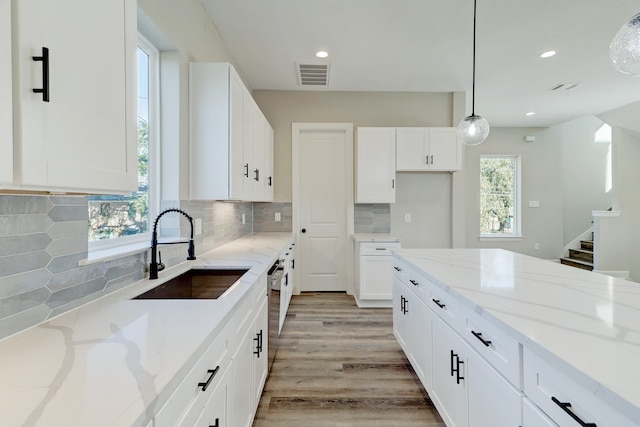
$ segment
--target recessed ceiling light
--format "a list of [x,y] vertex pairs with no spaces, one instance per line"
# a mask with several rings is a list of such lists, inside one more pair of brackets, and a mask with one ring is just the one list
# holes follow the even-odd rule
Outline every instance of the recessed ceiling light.
[[543,52],[538,55],[541,58],[548,58],[556,55],[558,53],[554,50],[550,50]]
[[535,112],[528,112],[524,115],[528,116],[532,116],[536,114]]
[[320,58],[324,58],[328,57],[328,52],[323,50],[320,50],[315,53],[316,57]]

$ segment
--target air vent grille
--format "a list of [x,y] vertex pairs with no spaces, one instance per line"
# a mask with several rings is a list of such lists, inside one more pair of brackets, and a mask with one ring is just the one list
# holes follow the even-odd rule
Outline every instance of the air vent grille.
[[574,88],[579,85],[576,83],[560,83],[550,88],[549,90],[554,91],[569,90]]
[[327,86],[329,77],[329,66],[321,64],[297,64],[299,85],[306,86]]

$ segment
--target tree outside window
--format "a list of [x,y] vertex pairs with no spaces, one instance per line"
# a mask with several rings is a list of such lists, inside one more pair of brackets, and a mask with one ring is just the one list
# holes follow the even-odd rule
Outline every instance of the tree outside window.
[[517,168],[519,159],[515,156],[481,156],[480,199],[480,235],[510,235],[519,234],[518,227],[518,208],[517,203],[518,179]]

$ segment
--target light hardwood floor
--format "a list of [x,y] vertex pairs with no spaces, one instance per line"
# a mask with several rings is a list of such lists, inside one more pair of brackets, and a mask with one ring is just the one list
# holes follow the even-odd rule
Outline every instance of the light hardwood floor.
[[293,297],[272,370],[266,383],[253,426],[304,427],[413,426],[441,427],[445,426],[393,335],[391,309],[359,309],[352,298],[343,293],[307,293]]

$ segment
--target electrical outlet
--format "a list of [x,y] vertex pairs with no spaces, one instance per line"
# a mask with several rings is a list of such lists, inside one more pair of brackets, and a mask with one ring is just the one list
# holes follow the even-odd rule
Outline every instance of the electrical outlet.
[[540,247],[539,243],[534,243],[534,250],[539,250],[540,248]]
[[200,218],[196,218],[194,227],[195,229],[195,235],[201,235],[202,233],[202,219]]
[[276,222],[280,222],[281,220],[281,213],[277,212],[275,214],[275,220]]
[[411,214],[409,213],[405,213],[404,216],[404,222],[407,223],[411,223]]

